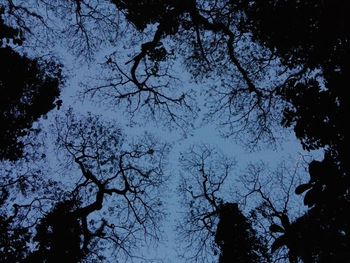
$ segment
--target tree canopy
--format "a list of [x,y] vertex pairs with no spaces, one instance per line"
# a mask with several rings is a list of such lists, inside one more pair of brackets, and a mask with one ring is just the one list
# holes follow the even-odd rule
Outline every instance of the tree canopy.
[[17,52],[15,48],[23,44],[24,38],[22,28],[14,28],[4,24],[3,16],[5,11],[3,6],[0,6],[0,50],[1,54],[0,73],[0,86],[2,94],[0,103],[1,105],[1,113],[0,145],[1,143],[0,156],[1,160],[7,159],[12,161],[22,157],[23,153],[24,144],[20,139],[29,133],[32,124],[55,107],[55,102],[59,95],[59,85],[62,79],[59,66],[52,62],[29,58]]
[[[1,175],[0,244],[0,258],[5,262],[53,262],[58,259],[66,262],[112,261],[111,249],[126,260],[133,259],[133,251],[141,246],[142,240],[156,240],[160,239],[159,224],[166,214],[162,203],[162,192],[168,181],[166,167],[169,145],[151,135],[152,130],[136,139],[106,117],[90,112],[86,117],[75,112],[76,108],[61,107],[67,98],[59,96],[64,82],[67,90],[76,88],[61,70],[79,72],[79,68],[63,63],[69,54],[82,63],[94,65],[92,74],[83,77],[78,88],[79,101],[108,105],[119,119],[129,119],[130,123],[178,130],[187,137],[199,122],[214,125],[227,140],[241,143],[249,152],[277,146],[288,131],[292,131],[306,152],[317,150],[325,152],[322,160],[309,160],[305,166],[309,177],[297,182],[294,168],[281,165],[279,172],[272,173],[275,178],[268,181],[262,164],[250,164],[242,181],[246,191],[238,188],[236,197],[223,188],[235,172],[235,162],[209,147],[196,145],[179,157],[182,170],[179,188],[182,197],[184,217],[176,231],[185,240],[183,257],[192,262],[209,262],[212,254],[218,262],[347,262],[349,255],[349,142],[346,118],[350,103],[346,87],[350,82],[350,34],[348,30],[350,5],[346,0],[235,0],[204,1],[188,0],[144,0],[140,1],[94,0],[55,1],[47,0],[15,1],[7,0],[0,3],[0,66],[1,112],[0,145]],[[303,195],[305,211],[295,215],[289,201],[297,195]],[[51,113],[56,106],[58,115],[51,118],[51,128],[44,127],[42,132],[34,124],[49,126],[39,119]],[[251,198],[254,205],[248,207],[245,202]]]

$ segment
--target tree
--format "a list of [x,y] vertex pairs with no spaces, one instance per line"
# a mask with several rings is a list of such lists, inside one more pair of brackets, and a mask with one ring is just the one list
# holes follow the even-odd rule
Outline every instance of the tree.
[[[296,104],[294,96],[303,97],[316,95],[320,87],[306,88],[323,84],[320,78],[325,78],[327,82],[342,80],[346,84],[346,66],[347,34],[343,29],[346,19],[341,13],[349,7],[346,3],[335,1],[299,3],[295,1],[249,1],[217,1],[213,3],[199,3],[193,1],[132,1],[127,3],[116,1],[104,1],[110,8],[104,20],[100,10],[82,0],[66,3],[64,7],[72,11],[77,32],[82,32],[86,42],[92,42],[93,36],[90,32],[95,20],[107,24],[111,13],[125,14],[125,23],[134,25],[137,32],[131,30],[130,33],[141,35],[152,40],[139,44],[140,51],[130,55],[133,59],[126,61],[124,68],[114,55],[109,56],[105,65],[111,68],[115,75],[107,79],[103,85],[95,87],[87,87],[85,92],[92,95],[101,94],[111,97],[118,103],[126,102],[131,113],[147,107],[154,114],[159,110],[169,117],[171,121],[186,124],[177,111],[183,107],[191,111],[186,92],[177,96],[166,91],[174,80],[170,74],[168,62],[179,56],[183,56],[190,71],[199,76],[198,80],[211,76],[220,82],[220,87],[211,87],[208,91],[208,116],[216,117],[220,116],[225,119],[222,123],[230,136],[242,134],[246,138],[247,133],[240,133],[242,127],[253,136],[251,143],[256,144],[258,140],[273,139],[276,124],[281,121],[281,111],[285,110],[284,124],[288,126],[304,113],[291,113],[295,110],[285,105],[290,102]],[[321,104],[335,103],[338,99],[343,100],[346,96],[331,95],[328,90],[322,97],[329,98]],[[307,118],[306,113],[299,125],[295,125],[297,134],[301,138],[304,129],[308,129],[306,123]],[[13,13],[26,7],[20,5],[12,5]],[[320,126],[323,119],[330,116],[321,115],[317,121]],[[61,8],[57,8],[58,15],[62,15]],[[153,27],[154,30],[146,31],[147,26]],[[286,33],[286,27],[294,28]],[[317,108],[317,102],[309,102]],[[309,133],[309,138],[314,131],[304,131]],[[29,5],[25,11],[31,13]],[[337,127],[343,127],[337,120]],[[270,12],[278,14],[273,17]],[[294,91],[294,85],[299,87]],[[295,17],[300,17],[297,22]]]
[[[21,238],[27,241],[23,245],[25,253],[25,262],[54,262],[59,259],[69,262],[79,262],[83,260],[104,260],[103,251],[111,249],[116,257],[120,258],[129,259],[134,257],[133,250],[145,241],[159,239],[159,222],[163,215],[163,210],[161,202],[161,191],[162,185],[167,178],[164,174],[165,156],[170,146],[156,141],[152,136],[147,135],[127,141],[121,130],[113,124],[100,121],[98,117],[90,115],[85,118],[79,118],[70,111],[63,117],[56,117],[51,135],[56,139],[57,162],[61,165],[61,175],[51,171],[44,175],[47,183],[41,183],[41,189],[32,191],[27,189],[32,186],[25,181],[24,187],[25,199],[16,190],[15,186],[21,183],[20,179],[0,186],[2,191],[8,191],[15,200],[13,209],[10,202],[4,203],[3,209],[10,211],[15,209],[15,214],[11,220],[20,226],[19,231],[23,228],[33,235],[26,237],[26,231]],[[46,165],[50,163],[48,159]],[[17,253],[22,253],[20,249]]]
[[[21,1],[16,5],[10,3],[11,15],[16,18],[30,14],[52,31],[51,27],[44,22],[55,16],[60,21],[64,21],[67,25],[62,31],[68,34],[69,41],[75,49],[88,48],[88,54],[93,51],[93,43],[111,40],[114,46],[123,48],[126,52],[114,52],[106,58],[102,72],[98,72],[96,78],[103,83],[91,86],[89,80],[82,95],[96,97],[120,106],[125,106],[128,113],[134,116],[144,112],[144,116],[182,128],[186,131],[197,117],[197,108],[194,91],[180,88],[178,75],[172,73],[174,65],[179,59],[183,59],[187,68],[198,81],[212,79],[217,85],[206,87],[204,92],[208,101],[206,121],[217,120],[229,136],[238,136],[253,148],[260,141],[269,142],[276,139],[275,133],[276,125],[280,120],[280,103],[284,103],[276,94],[277,89],[285,79],[272,74],[270,69],[277,64],[280,72],[286,68],[278,64],[269,51],[252,44],[249,35],[236,30],[240,20],[241,3],[229,1],[218,1],[214,3],[205,3],[194,1],[133,1],[129,2],[111,1],[101,1],[100,6],[94,2],[79,0],[60,3],[53,1],[37,1],[36,4],[48,11],[48,15],[35,9],[28,1]],[[268,87],[263,84],[266,77],[275,77],[272,85]],[[139,43],[136,49],[130,43]],[[251,139],[247,140],[247,134],[251,134]],[[106,28],[111,29],[106,34]]]
[[[305,169],[309,161],[306,156],[301,156],[296,160],[290,157],[288,159],[276,164],[276,168],[270,169],[267,163],[262,162],[250,163],[245,170],[240,176],[239,182],[241,186],[238,191],[239,199],[243,205],[251,208],[250,217],[255,224],[259,234],[267,239],[268,246],[271,250],[271,255],[273,262],[295,262],[297,257],[294,251],[299,250],[299,253],[308,246],[307,241],[300,236],[294,225],[298,218],[304,216],[306,209],[301,206],[300,201],[294,193],[294,189],[303,181],[306,173]],[[293,235],[293,240],[285,247],[286,243],[281,244],[287,240],[289,235]]]
[[345,262],[348,255],[350,241],[347,232],[349,228],[349,217],[347,212],[350,207],[346,192],[347,192],[348,185],[339,173],[339,167],[334,164],[334,160],[330,158],[326,154],[326,158],[322,162],[312,161],[309,166],[309,171],[311,178],[309,182],[304,184],[299,185],[296,189],[296,193],[300,194],[306,191],[304,198],[304,204],[310,208],[306,213],[295,220],[291,225],[286,228],[285,233],[276,240],[275,247],[287,246],[294,263],[298,257],[305,262],[328,262],[332,261]]
[[[1,262],[22,262],[25,258],[28,252],[27,243],[30,238],[30,234],[27,229],[19,225],[14,225],[14,220],[17,215],[18,211],[15,206],[15,213],[9,216],[2,214],[0,216],[0,258]],[[0,198],[0,205],[3,205],[8,197],[8,193],[4,191],[1,191],[2,196]]]
[[[324,210],[312,209],[308,211],[289,225],[285,225],[282,229],[279,226],[278,231],[284,233],[276,239],[272,247],[273,251],[282,247],[285,246],[289,249],[289,262],[298,262],[299,259],[306,263],[319,262],[331,262],[335,260],[338,262],[346,262],[349,255],[349,238],[345,231],[349,228],[348,221],[349,220],[348,216],[339,216],[338,212],[344,213],[350,207],[340,206],[341,208],[335,212],[325,208]],[[277,230],[277,225],[273,225],[275,229],[273,230]]]
[[0,101],[0,107],[1,115],[0,120],[1,124],[0,135],[0,159],[13,161],[23,157],[24,142],[20,139],[29,134],[33,123],[55,107],[55,102],[59,95],[59,86],[62,81],[60,66],[50,61],[40,61],[37,59],[32,59],[20,54],[15,50],[16,46],[21,46],[24,40],[23,30],[8,26],[4,23],[3,16],[5,11],[3,6],[0,7],[0,87],[2,94]]
[[225,181],[231,174],[234,163],[208,146],[203,145],[201,146],[193,147],[187,152],[182,155],[181,162],[184,173],[182,177],[182,182],[179,188],[184,197],[184,204],[187,210],[185,213],[185,220],[179,224],[179,231],[182,239],[185,239],[189,243],[187,253],[192,252],[193,254],[185,255],[195,262],[210,262],[209,254],[219,254],[219,263],[234,262],[271,262],[270,256],[268,252],[266,240],[263,237],[259,236],[253,226],[254,222],[250,221],[241,211],[237,203],[230,201],[225,202],[219,195],[223,196],[222,189]]
[[252,227],[251,224],[239,209],[237,203],[225,203],[219,209],[219,221],[215,236],[215,242],[221,250],[219,261],[220,263],[235,262],[269,262],[269,256],[267,250],[266,244],[263,243],[263,240],[258,238],[256,232]]
[[[297,195],[306,192],[303,203],[310,208],[309,212],[297,220],[293,227],[300,228],[299,234],[301,239],[316,242],[302,242],[305,251],[296,252],[297,256],[301,257],[304,262],[324,262],[337,261],[341,262],[346,258],[347,248],[350,244],[346,233],[348,217],[339,211],[348,211],[349,167],[347,161],[349,154],[347,134],[350,134],[344,122],[349,103],[349,99],[344,88],[349,82],[349,34],[344,26],[349,23],[348,18],[344,15],[350,7],[346,1],[310,1],[301,3],[297,1],[277,1],[274,5],[268,1],[255,2],[248,13],[248,26],[254,31],[257,41],[271,49],[275,49],[278,56],[282,58],[284,63],[290,67],[300,66],[302,73],[290,79],[282,91],[284,98],[292,104],[285,109],[283,124],[288,127],[294,126],[295,133],[306,150],[325,148],[325,157],[323,161],[314,161],[310,163],[309,170],[310,178],[309,183],[301,185],[296,189]],[[325,245],[332,239],[334,246]],[[307,76],[312,71],[319,71],[319,73]],[[285,27],[292,28],[286,31]],[[295,234],[291,239],[297,238]]]
[[[132,139],[127,143],[122,131],[113,124],[100,121],[98,117],[89,116],[80,120],[70,111],[65,117],[56,119],[55,127],[58,149],[64,150],[63,157],[70,166],[75,165],[81,176],[71,178],[72,185],[69,196],[74,200],[79,200],[79,204],[73,203],[77,206],[71,210],[63,210],[67,215],[68,224],[74,223],[76,231],[81,231],[83,238],[81,246],[85,254],[91,252],[99,254],[94,246],[102,247],[103,240],[109,241],[115,249],[118,256],[128,258],[133,256],[132,251],[142,240],[159,239],[158,223],[163,214],[161,204],[161,188],[166,178],[164,174],[165,156],[168,150],[168,145],[158,142],[151,136],[146,134],[138,139]],[[103,214],[97,214],[99,210]]]
[[33,262],[69,262],[71,263],[80,262],[88,252],[87,247],[81,247],[82,242],[81,237],[83,234],[83,228],[81,222],[70,214],[76,205],[72,199],[68,201],[64,201],[55,205],[54,209],[44,217],[36,227],[36,233],[33,241],[38,242],[37,249],[28,256],[24,261],[29,263]]
[[0,227],[1,231],[0,242],[1,243],[0,260],[3,262],[23,262],[28,251],[27,244],[29,240],[30,236],[28,230],[20,226],[13,226],[11,221],[11,217],[7,218],[4,216],[0,216]]

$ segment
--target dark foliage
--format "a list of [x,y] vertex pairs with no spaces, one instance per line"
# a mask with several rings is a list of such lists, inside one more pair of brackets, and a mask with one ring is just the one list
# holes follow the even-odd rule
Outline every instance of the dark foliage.
[[307,263],[318,262],[347,262],[349,256],[350,238],[349,240],[350,221],[349,212],[350,207],[348,191],[349,185],[346,174],[341,171],[341,166],[335,164],[334,159],[327,153],[325,158],[322,162],[316,161],[312,161],[309,166],[310,179],[308,183],[300,185],[296,189],[297,195],[306,192],[304,199],[304,204],[310,208],[306,214],[296,220],[289,226],[285,227],[285,233],[276,240],[274,244],[274,250],[285,245],[289,250],[290,261],[295,263],[298,257]]
[[[0,214],[0,262],[22,262],[25,258],[29,250],[28,249],[27,245],[31,237],[27,229],[19,225],[16,225],[15,220],[17,210],[15,207],[15,214],[8,216],[9,215]],[[0,204],[2,206],[8,197],[8,193],[5,191],[1,191]]]
[[12,225],[12,218],[7,218],[3,216],[0,216],[0,262],[22,262],[25,258],[28,251],[27,244],[30,240],[30,236],[26,229],[20,226],[16,226]]
[[[350,35],[347,29],[350,21],[346,14],[350,11],[350,4],[346,1],[254,1],[247,12],[248,23],[242,26],[252,31],[255,39],[275,52],[290,67],[302,67],[299,75],[292,76],[280,93],[291,105],[285,109],[283,125],[287,127],[294,127],[295,133],[306,150],[325,149],[325,157],[323,161],[314,161],[310,163],[309,168],[310,179],[309,183],[301,185],[295,190],[298,195],[306,192],[303,203],[310,208],[307,214],[297,219],[275,243],[275,247],[286,245],[290,250],[291,261],[295,262],[298,257],[305,262],[346,262],[349,257],[348,253],[350,245],[349,234],[350,227],[348,223],[349,199],[349,140],[349,127],[346,123],[350,100],[347,90],[350,80],[350,66],[349,62],[350,52]],[[313,76],[304,74],[316,70]]]
[[215,242],[220,249],[219,263],[226,263],[233,262],[242,263],[263,263],[268,257],[268,253],[266,245],[258,236],[248,220],[240,211],[237,204],[233,203],[228,203],[220,205],[218,213],[219,215],[219,221],[215,236]]
[[[350,81],[350,33],[346,28],[350,23],[350,18],[346,15],[350,10],[350,4],[346,1],[315,1],[252,1],[251,5],[247,10],[247,20],[244,27],[252,32],[255,39],[272,50],[290,67],[301,67],[302,69],[297,75],[291,76],[286,84],[280,92],[286,101],[290,102],[291,106],[285,109],[283,125],[288,127],[294,126],[296,135],[301,141],[305,149],[310,150],[322,148],[326,148],[338,162],[349,157],[348,150],[349,141],[345,136],[350,133],[344,121],[349,108],[349,98],[346,87]],[[313,76],[307,75],[311,70],[316,70]]]
[[127,1],[112,1],[116,5],[118,9],[123,10],[126,14],[126,18],[134,24],[136,28],[142,31],[150,24],[154,24],[167,18],[170,10],[174,7],[174,3],[177,1],[173,1],[165,0],[167,1],[157,0],[153,0],[139,1],[135,0]]
[[62,262],[73,263],[80,262],[84,256],[84,251],[82,248],[82,241],[81,237],[83,233],[81,223],[72,213],[76,207],[76,202],[69,200],[57,204],[54,209],[43,218],[36,228],[36,234],[33,241],[37,243],[37,249],[24,261],[30,263],[44,263]]
[[1,92],[0,103],[0,121],[1,125],[0,132],[0,160],[7,159],[13,161],[23,156],[24,143],[19,140],[28,134],[32,124],[42,116],[55,107],[55,101],[59,95],[59,86],[61,79],[60,67],[53,63],[46,61],[40,62],[36,59],[32,59],[18,53],[13,47],[17,45],[21,45],[24,40],[22,30],[13,28],[5,25],[2,16],[5,10],[0,6],[0,88]]
[[335,64],[337,60],[341,59],[342,55],[346,54],[349,47],[348,39],[350,35],[347,29],[350,20],[347,14],[350,8],[348,1],[340,0],[313,0],[309,1],[285,0],[256,0],[251,2],[245,11],[248,19],[241,26],[253,33],[254,38],[276,52],[279,57],[283,58],[284,62],[291,67],[303,65],[313,68],[323,67],[329,64]]
[[[347,232],[350,226],[349,223],[349,217],[347,211],[350,209],[349,204],[342,203],[335,206],[336,210],[331,210],[327,207],[320,209],[312,208],[304,215],[289,225],[283,228],[279,227],[278,231],[272,227],[269,229],[273,232],[283,232],[283,234],[276,239],[272,247],[273,251],[285,245],[289,250],[289,262],[295,263],[299,259],[306,263],[312,263],[316,262],[320,263],[335,262],[339,262],[343,263],[348,262],[349,255],[349,236]],[[339,213],[343,213],[343,216],[339,217]]]

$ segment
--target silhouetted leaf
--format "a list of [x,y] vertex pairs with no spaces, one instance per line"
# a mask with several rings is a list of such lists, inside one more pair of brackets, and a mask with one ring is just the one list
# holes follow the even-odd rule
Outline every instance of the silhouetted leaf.
[[269,228],[270,232],[274,233],[279,232],[283,233],[285,230],[280,226],[276,224],[272,224]]
[[298,196],[299,195],[301,194],[312,187],[312,185],[308,183],[306,184],[302,184],[297,187],[296,186],[295,192]]
[[273,253],[278,249],[287,244],[287,239],[285,235],[281,235],[283,236],[278,237],[274,242],[271,247],[271,252]]
[[281,216],[281,221],[282,225],[284,228],[288,228],[290,226],[290,222],[288,216],[284,214]]
[[322,176],[323,172],[324,174],[323,168],[324,170],[322,163],[314,160],[309,165],[309,172],[311,180],[312,181],[316,181],[318,177]]
[[316,202],[317,201],[316,198],[316,190],[314,189],[309,190],[305,195],[304,200],[304,205],[308,206],[309,207],[313,206]]

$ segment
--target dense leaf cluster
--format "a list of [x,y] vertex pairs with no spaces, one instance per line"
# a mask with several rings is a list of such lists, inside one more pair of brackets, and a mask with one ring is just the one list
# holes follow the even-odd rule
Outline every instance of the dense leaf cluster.
[[14,28],[5,25],[2,16],[4,12],[4,8],[0,5],[0,88],[2,95],[0,99],[0,109],[1,113],[0,118],[1,127],[0,132],[0,160],[7,159],[13,161],[23,156],[24,143],[20,139],[28,134],[34,122],[51,110],[55,107],[55,102],[60,93],[59,86],[62,79],[60,67],[52,62],[46,61],[41,62],[37,59],[31,59],[19,53],[15,50],[15,46],[20,46],[24,40],[23,30]]

